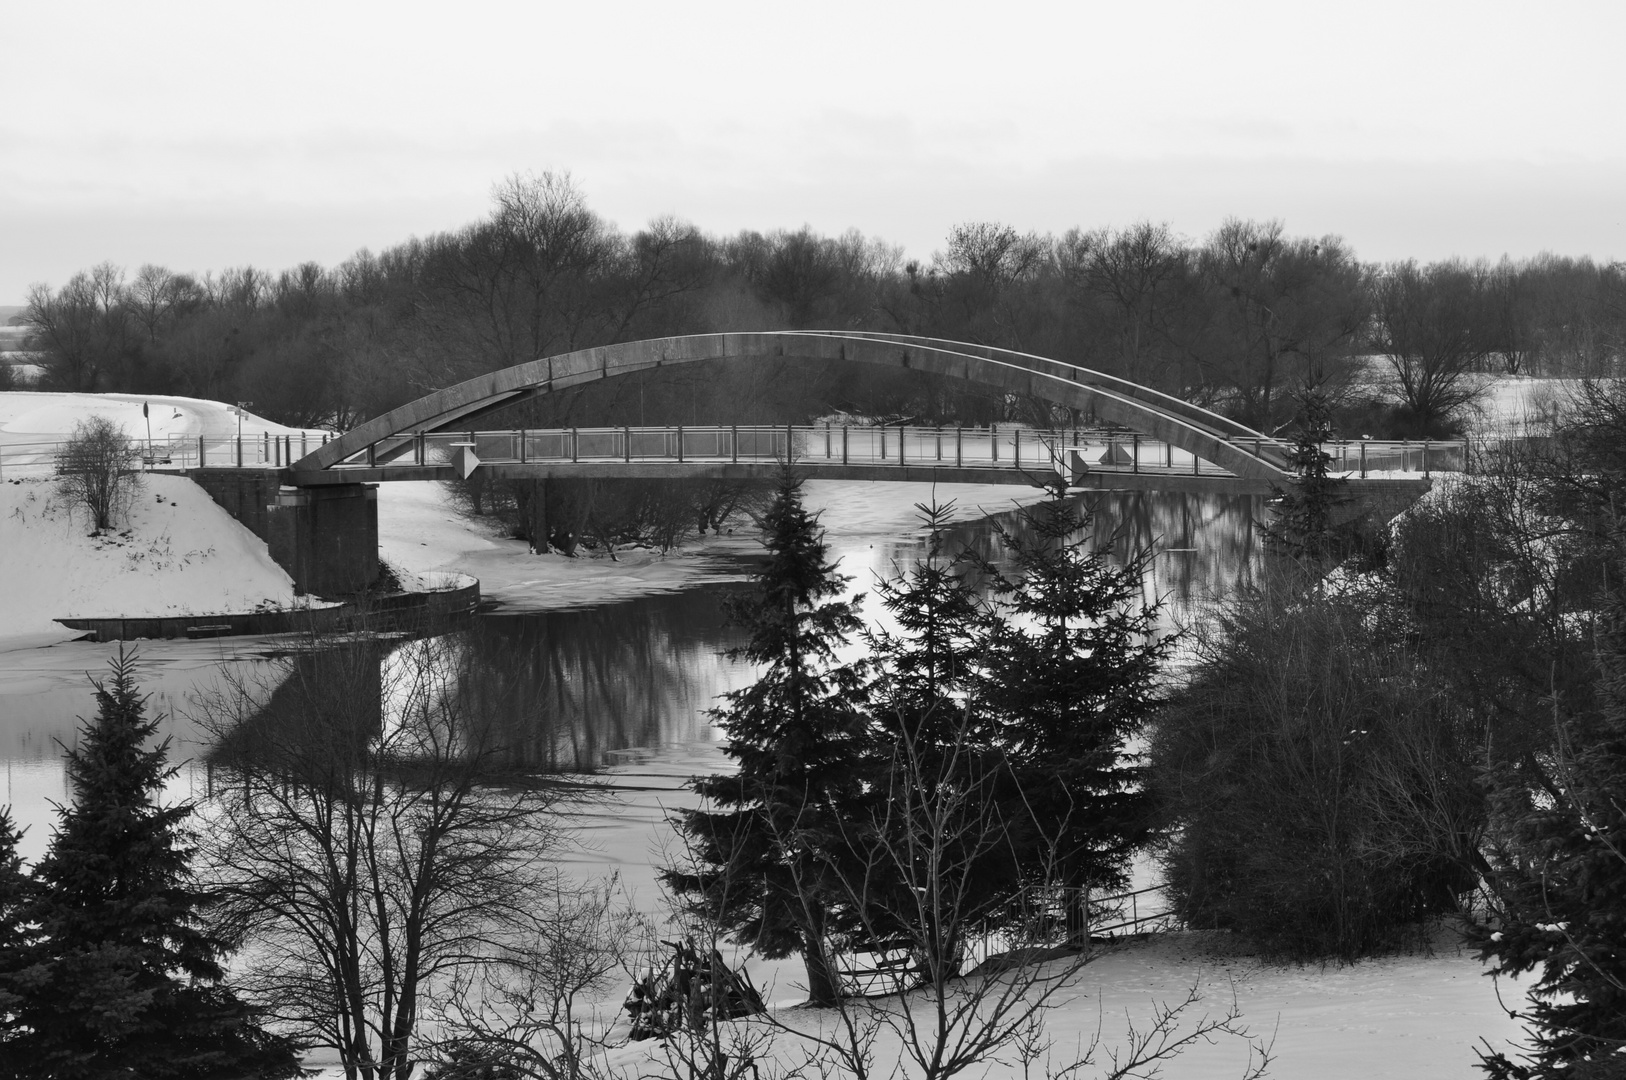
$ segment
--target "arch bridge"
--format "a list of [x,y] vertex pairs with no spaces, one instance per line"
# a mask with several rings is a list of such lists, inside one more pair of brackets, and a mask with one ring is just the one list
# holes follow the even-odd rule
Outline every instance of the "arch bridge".
[[[706,334],[635,341],[543,358],[449,386],[374,418],[289,463],[287,481],[299,487],[444,477],[472,456],[493,477],[746,475],[772,468],[772,458],[791,446],[810,475],[1030,483],[1024,473],[1069,464],[1063,457],[1066,432],[1030,437],[1024,469],[1019,429],[978,432],[968,461],[964,430],[956,431],[952,461],[940,448],[942,432],[894,434],[890,455],[883,435],[869,436],[860,456],[855,456],[850,433],[842,455],[815,429],[768,439],[754,433],[742,449],[738,429],[595,429],[595,449],[584,456],[578,430],[564,443],[560,433],[516,433],[505,452],[477,430],[481,417],[527,399],[594,382],[689,363],[721,359],[817,362],[839,360],[938,374],[1033,397],[1091,414],[1125,432],[1132,450],[1129,473],[1206,477],[1208,486],[1227,479],[1261,491],[1288,481],[1286,445],[1267,435],[1180,399],[1111,375],[1037,356],[961,342],[870,332],[805,331]],[[712,431],[709,451],[690,448],[708,442],[702,431]],[[1120,448],[1104,464],[1123,464]],[[658,440],[656,433],[674,432],[675,439]]]
[[[1077,486],[1265,494],[1291,480],[1286,443],[1189,402],[1101,372],[1007,349],[921,337],[850,330],[724,333],[649,339],[545,357],[446,387],[380,415],[296,458],[292,440],[280,441],[255,471],[246,468],[240,443],[234,461],[209,462],[200,443],[198,468],[186,470],[220,503],[261,535],[302,592],[333,596],[361,591],[378,577],[376,483],[469,476],[477,469],[494,478],[746,476],[769,475],[788,452],[808,475],[865,479],[1030,483],[1058,468]],[[961,379],[1088,413],[1112,426],[1096,432],[873,427],[590,429],[481,432],[478,421],[499,409],[557,391],[677,365],[725,359],[744,361],[850,361]],[[1362,483],[1349,494],[1368,501],[1380,487],[1393,493],[1396,509],[1417,498],[1428,482],[1397,479]]]

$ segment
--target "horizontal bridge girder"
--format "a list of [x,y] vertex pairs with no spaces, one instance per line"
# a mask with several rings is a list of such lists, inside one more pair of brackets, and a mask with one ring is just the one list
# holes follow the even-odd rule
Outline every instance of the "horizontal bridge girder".
[[451,429],[526,392],[543,393],[674,364],[720,359],[841,360],[924,371],[983,384],[1094,413],[1107,421],[1166,442],[1238,476],[1278,483],[1287,482],[1285,448],[1279,441],[1191,404],[1104,374],[1027,355],[979,346],[892,335],[827,332],[757,332],[696,335],[646,340],[577,351],[503,369],[439,390],[360,425],[293,464],[298,474],[330,469],[372,446],[395,454],[407,435]]

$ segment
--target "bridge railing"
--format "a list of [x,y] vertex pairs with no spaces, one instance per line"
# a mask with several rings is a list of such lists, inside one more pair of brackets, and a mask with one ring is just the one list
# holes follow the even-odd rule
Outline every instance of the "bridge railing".
[[[1167,443],[1122,430],[1096,429],[1041,430],[1003,425],[986,428],[828,424],[780,426],[752,425],[539,429],[434,433],[393,437],[344,459],[335,469],[450,466],[457,449],[469,445],[480,460],[491,463],[769,462],[791,454],[804,463],[876,466],[934,466],[1035,472],[1054,469],[1220,476],[1227,471]],[[182,436],[136,445],[143,469],[186,470],[202,467],[283,468],[325,443],[327,434],[309,431],[291,434],[242,436]],[[1348,476],[1463,470],[1466,456],[1464,442],[1352,440],[1324,443],[1335,471]],[[0,478],[51,475],[62,440],[0,443]]]
[[[323,444],[332,435],[319,431],[305,431],[289,434],[211,436],[177,435],[155,440],[135,439],[130,443],[140,469],[156,471],[182,471],[204,467],[282,468]],[[59,451],[67,444],[64,437],[26,441],[0,441],[0,478],[52,476]]]
[[[1106,429],[1041,430],[1000,425],[984,428],[828,424],[824,425],[611,427],[422,433],[394,437],[355,453],[335,469],[449,466],[458,448],[469,447],[481,461],[494,464],[681,462],[763,462],[783,458],[787,451],[803,463],[878,466],[930,466],[1027,471],[1070,468],[1091,471],[1229,475],[1225,470],[1171,444],[1132,432]],[[1463,443],[1395,442],[1365,440],[1325,444],[1337,470],[1352,476],[1389,472],[1427,472],[1462,469]]]

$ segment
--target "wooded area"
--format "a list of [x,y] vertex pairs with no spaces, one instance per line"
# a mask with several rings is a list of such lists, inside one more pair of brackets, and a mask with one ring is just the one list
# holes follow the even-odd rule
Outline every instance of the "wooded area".
[[[567,175],[513,176],[496,187],[490,215],[461,229],[358,253],[334,268],[310,262],[276,273],[245,266],[197,276],[147,264],[134,271],[101,263],[56,288],[35,285],[21,319],[49,390],[175,394],[255,403],[256,412],[287,424],[343,428],[444,385],[541,356],[638,338],[727,330],[862,329],[924,334],[1028,351],[1146,383],[1271,430],[1292,419],[1294,394],[1312,385],[1334,397],[1334,420],[1354,434],[1402,437],[1446,434],[1473,393],[1472,372],[1600,377],[1618,372],[1626,336],[1626,267],[1549,254],[1522,261],[1367,264],[1338,237],[1291,236],[1281,223],[1231,219],[1198,241],[1151,222],[1041,236],[993,222],[962,223],[926,261],[857,231],[830,238],[806,228],[715,237],[667,217],[628,235],[596,214]],[[695,365],[543,399],[513,421],[539,425],[798,422],[838,412],[930,423],[1048,422],[1047,406],[917,374],[761,365]],[[1391,389],[1375,399],[1369,389],[1378,375]],[[1362,357],[1389,356],[1374,369]]]

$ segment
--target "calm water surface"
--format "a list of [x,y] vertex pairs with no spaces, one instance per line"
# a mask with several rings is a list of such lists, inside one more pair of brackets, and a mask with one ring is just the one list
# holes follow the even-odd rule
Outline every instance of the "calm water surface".
[[[719,654],[739,639],[720,614],[722,597],[747,586],[712,582],[685,591],[573,610],[540,613],[500,612],[481,617],[457,644],[460,684],[512,726],[517,750],[535,766],[559,769],[591,768],[631,757],[689,756],[720,737],[704,714],[718,695],[748,680],[749,672]],[[1153,550],[1146,595],[1166,598],[1163,621],[1169,628],[1200,617],[1203,602],[1226,595],[1253,572],[1258,546],[1253,522],[1265,513],[1260,499],[1106,492],[1089,498],[1096,511],[1093,535],[1102,544],[1112,537],[1116,551]],[[44,850],[54,818],[53,804],[67,797],[59,743],[73,743],[78,718],[95,710],[88,675],[100,676],[116,646],[74,643],[49,648],[0,653],[0,800],[25,827],[24,856],[33,860]],[[172,760],[185,765],[170,784],[176,797],[201,794],[208,778],[193,762],[207,749],[192,715],[196,699],[234,678],[273,687],[302,659],[281,653],[273,640],[133,643],[141,658],[141,685],[171,744]],[[892,535],[828,537],[855,591],[869,591],[877,574],[889,576],[923,551],[918,531]],[[1003,552],[989,520],[957,526],[949,546],[970,545],[997,561]],[[1020,520],[1004,515],[1007,526],[1020,529]],[[879,617],[872,599],[865,615]]]

